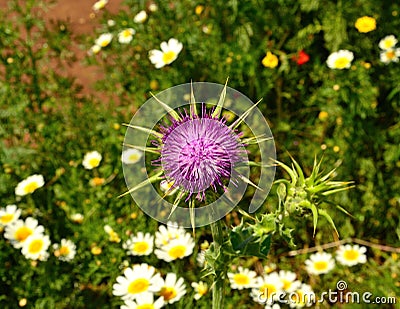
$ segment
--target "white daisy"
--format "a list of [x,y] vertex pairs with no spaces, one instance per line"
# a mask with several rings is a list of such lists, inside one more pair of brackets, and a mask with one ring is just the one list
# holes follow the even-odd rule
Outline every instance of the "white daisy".
[[230,285],[232,289],[236,289],[241,290],[245,288],[254,288],[256,285],[256,277],[257,275],[255,271],[252,271],[246,268],[239,266],[237,272],[234,273],[230,272],[227,275],[230,282]]
[[76,223],[82,223],[84,219],[84,216],[80,213],[75,213],[71,215],[71,220]]
[[29,236],[24,243],[22,247],[22,254],[28,259],[46,261],[49,255],[47,251],[47,250],[51,243],[49,237],[49,236],[41,234],[36,233]]
[[144,23],[147,19],[148,16],[147,15],[146,11],[143,10],[141,11],[134,16],[133,21],[136,23]]
[[279,272],[279,277],[281,281],[283,284],[283,290],[288,291],[286,292],[291,292],[296,289],[301,285],[301,282],[298,280],[296,280],[296,275],[294,272],[282,270],[280,271]]
[[181,43],[176,39],[172,38],[167,42],[163,42],[160,44],[161,50],[150,50],[149,53],[149,58],[153,65],[154,64],[157,69],[161,68],[173,62],[181,51],[183,47],[182,43]]
[[265,303],[271,306],[274,301],[279,299],[283,293],[283,284],[280,277],[277,272],[272,272],[272,273],[265,275],[262,277],[256,277],[256,283],[255,288],[253,288],[250,294],[255,302],[261,303]]
[[149,11],[152,12],[156,12],[158,9],[157,3],[156,5],[153,1],[153,3],[150,3],[148,7]]
[[96,2],[95,2],[93,6],[92,7],[94,11],[100,11],[98,10],[103,9],[108,2],[108,0],[100,0]]
[[84,167],[84,168],[89,170],[94,168],[98,167],[102,159],[102,155],[98,152],[96,151],[92,151],[85,154],[82,164]]
[[16,248],[21,248],[28,237],[34,234],[44,234],[44,226],[38,225],[38,221],[32,217],[28,217],[25,221],[21,220],[17,220],[12,224],[6,226],[4,236],[7,239],[11,241],[12,245]]
[[104,47],[108,46],[112,40],[113,36],[111,33],[103,33],[105,34],[101,34],[95,41],[95,45],[97,45],[103,48]]
[[119,243],[121,240],[117,232],[114,231],[111,226],[107,225],[104,226],[104,231],[108,234],[109,238],[109,241]]
[[143,234],[142,232],[138,232],[137,235],[133,235],[123,244],[123,248],[127,251],[128,255],[140,256],[144,256],[149,255],[151,254],[153,250],[154,236],[153,236],[149,233]]
[[155,273],[156,269],[153,267],[145,263],[135,265],[131,268],[125,268],[123,276],[118,276],[116,279],[117,283],[113,284],[113,295],[120,296],[124,299],[134,299],[142,293],[147,292],[157,292],[159,289],[160,283],[162,280],[161,276],[157,273]]
[[164,305],[164,301],[162,297],[159,297],[155,302],[153,293],[145,292],[143,293],[138,295],[135,300],[131,300],[129,299],[125,300],[125,304],[120,307],[122,309],[159,309],[163,307]]
[[16,221],[19,217],[21,213],[21,210],[16,207],[18,206],[14,205],[7,205],[5,208],[1,208],[0,211],[0,227],[9,225]]
[[324,252],[317,252],[319,253],[312,254],[309,259],[305,261],[306,269],[309,274],[319,275],[320,274],[325,274],[329,272],[334,268],[335,264],[331,254]]
[[42,175],[38,174],[35,174],[28,177],[24,180],[19,183],[18,184],[15,189],[15,194],[18,196],[22,196],[33,193],[36,190],[44,185],[44,179]]
[[208,292],[208,287],[207,283],[205,283],[201,281],[197,282],[192,282],[191,285],[193,288],[195,292],[194,299],[197,300],[198,300]]
[[264,266],[264,272],[267,274],[272,272],[276,270],[277,266],[275,263],[270,263]]
[[289,304],[291,308],[297,308],[308,307],[312,306],[315,302],[316,300],[316,296],[311,287],[312,286],[303,283],[294,291],[290,293],[289,298]]
[[386,64],[390,63],[391,62],[397,62],[399,61],[400,53],[400,48],[395,48],[397,49],[389,49],[385,50],[380,53],[380,61]]
[[177,278],[176,274],[174,273],[167,273],[165,280],[161,283],[161,280],[160,283],[159,290],[158,294],[163,297],[165,303],[171,304],[176,302],[180,300],[186,293],[186,286],[183,278]]
[[394,35],[389,35],[380,40],[379,45],[378,45],[380,49],[384,50],[393,49],[397,43],[398,41]]
[[174,222],[167,222],[167,226],[161,225],[159,226],[158,230],[155,234],[155,244],[158,248],[162,247],[166,245],[170,242],[176,239],[183,237],[186,233],[184,229],[184,228],[178,226],[178,224]]
[[266,309],[279,309],[281,308],[279,304],[275,304],[269,305],[271,304],[265,304],[267,305],[263,308]]
[[116,25],[116,22],[114,20],[110,19],[108,20],[107,21],[107,25],[110,27],[112,27]]
[[98,54],[101,50],[101,46],[95,44],[95,45],[92,46],[89,51],[89,55]]
[[76,252],[76,245],[70,240],[65,239],[61,239],[61,243],[59,244],[53,244],[54,254],[59,260],[68,262],[74,259]]
[[137,32],[132,28],[128,28],[123,30],[118,34],[118,42],[122,44],[127,44],[131,42],[133,38],[133,35]]
[[346,50],[340,50],[337,52],[333,52],[335,53],[330,54],[326,62],[328,67],[332,69],[349,69],[354,58],[354,54],[350,51]]
[[144,153],[136,149],[128,148],[130,149],[127,149],[122,152],[121,161],[125,164],[132,164],[136,163],[140,160]]
[[200,267],[204,267],[205,265],[205,261],[206,263],[205,258],[206,250],[202,250],[197,254],[196,261]]
[[161,259],[167,262],[170,262],[177,259],[182,259],[192,254],[195,244],[192,237],[188,232],[186,234],[176,239],[171,240],[169,243],[155,250],[154,252],[157,258]]
[[346,245],[341,245],[337,251],[336,252],[336,259],[340,264],[348,266],[353,266],[360,263],[365,263],[367,259],[365,254],[367,249],[363,246],[361,247],[357,245],[352,246],[348,244]]

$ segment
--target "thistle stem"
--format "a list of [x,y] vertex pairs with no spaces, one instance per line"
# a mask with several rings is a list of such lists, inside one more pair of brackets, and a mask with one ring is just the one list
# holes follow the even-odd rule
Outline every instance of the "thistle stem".
[[[216,276],[213,287],[212,298],[212,309],[224,309],[224,303],[225,281],[225,269],[214,269]],[[218,252],[221,248],[223,243],[223,232],[221,219],[217,221],[212,223],[211,226],[212,235],[215,248]],[[216,263],[217,265],[220,263]]]

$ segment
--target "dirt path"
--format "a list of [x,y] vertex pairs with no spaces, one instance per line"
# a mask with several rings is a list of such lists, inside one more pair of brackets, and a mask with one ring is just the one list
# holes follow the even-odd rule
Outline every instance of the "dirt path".
[[[75,54],[77,61],[65,68],[67,76],[74,77],[77,83],[83,86],[82,94],[95,94],[93,85],[102,73],[98,67],[84,65],[83,60],[87,52],[77,45],[76,38],[79,35],[90,35],[95,41],[94,30],[98,26],[102,11],[94,12],[92,7],[96,0],[59,0],[53,4],[49,4],[48,8],[45,13],[44,18],[46,22],[50,23],[58,20],[65,21],[72,33],[71,38],[71,44],[70,48]],[[107,12],[116,13],[122,8],[122,0],[110,0],[106,6]],[[7,5],[8,0],[0,0],[0,9],[5,9]]]

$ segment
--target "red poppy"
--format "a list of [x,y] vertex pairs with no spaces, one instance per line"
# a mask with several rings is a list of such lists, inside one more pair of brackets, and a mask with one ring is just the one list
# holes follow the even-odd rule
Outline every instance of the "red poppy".
[[302,50],[298,53],[299,54],[292,57],[294,58],[292,58],[298,65],[302,65],[308,62],[310,58],[310,56],[303,50]]

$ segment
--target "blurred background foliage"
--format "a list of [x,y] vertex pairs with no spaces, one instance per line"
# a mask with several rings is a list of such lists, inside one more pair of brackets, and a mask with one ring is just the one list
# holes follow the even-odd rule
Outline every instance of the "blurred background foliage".
[[[9,9],[1,11],[0,37],[0,190],[1,206],[16,203],[23,211],[23,216],[34,216],[46,229],[54,243],[65,237],[73,238],[78,248],[77,258],[70,264],[52,260],[35,266],[4,240],[0,240],[0,303],[3,308],[15,308],[19,299],[28,298],[29,308],[91,308],[118,305],[111,295],[112,285],[119,273],[117,267],[127,257],[120,244],[110,243],[102,227],[109,223],[123,239],[132,231],[155,231],[157,224],[142,214],[129,198],[116,199],[126,189],[120,159],[124,129],[120,124],[129,121],[135,110],[148,99],[150,90],[155,93],[178,84],[196,81],[224,83],[229,76],[229,85],[256,101],[263,98],[260,108],[268,120],[275,139],[278,160],[289,163],[289,152],[308,171],[312,170],[314,155],[323,155],[327,170],[338,165],[338,179],[355,181],[356,188],[337,195],[336,201],[353,216],[331,212],[342,239],[353,237],[391,246],[399,247],[400,181],[400,63],[385,64],[379,61],[379,40],[391,33],[398,37],[400,4],[388,1],[279,0],[153,1],[159,9],[149,12],[150,1],[126,1],[117,14],[108,13],[107,8],[97,15],[98,27],[92,35],[78,38],[83,50],[88,50],[98,35],[107,32],[114,33],[114,40],[97,55],[88,55],[85,62],[102,68],[105,74],[95,84],[101,96],[85,95],[74,80],[52,66],[63,67],[76,60],[69,46],[72,36],[67,23],[46,25],[42,16],[48,4],[30,0],[23,2],[9,1]],[[329,276],[351,278],[378,293],[399,293],[398,279],[390,274],[399,274],[396,257],[374,249],[369,252],[373,262],[359,268],[355,274],[339,268]],[[299,247],[316,245],[336,240],[336,235],[322,219],[314,239],[312,220],[293,220],[295,242]],[[183,43],[183,50],[172,64],[156,70],[148,58],[148,52],[172,37]],[[306,257],[284,258],[290,247],[277,237],[273,242],[270,260],[304,275],[299,266]],[[47,181],[44,189],[19,200],[14,197],[14,188],[19,181],[34,173],[42,173]],[[330,70],[325,62],[329,54],[340,49],[350,49],[356,57],[349,70]],[[195,254],[188,263],[167,264],[152,257],[129,262],[143,261],[163,269],[176,270],[196,281],[188,270],[201,271],[195,264]],[[80,164],[84,154],[92,149],[103,153],[102,165],[94,171],[85,171]],[[356,19],[365,15],[377,19],[377,30],[361,34],[354,26]],[[137,31],[129,45],[119,44],[115,38],[119,31],[130,26]],[[266,68],[260,63],[268,50],[280,58],[277,68]],[[262,211],[273,211],[278,203],[274,187]],[[235,290],[230,306],[246,309],[246,303]],[[141,9],[148,12],[148,19],[139,25],[132,19]],[[310,56],[309,62],[299,65],[294,59],[302,49]],[[312,284],[323,290],[329,287],[329,277]],[[82,224],[73,223],[70,216],[81,212],[85,218]],[[105,178],[103,186],[89,185],[93,177]],[[237,215],[235,211],[226,218],[228,224],[237,225]],[[198,229],[196,239],[209,237],[206,229]],[[98,256],[90,252],[95,245],[103,249]],[[193,306],[191,302],[181,303],[178,308]],[[288,176],[278,171],[277,178]],[[109,19],[116,21],[110,27]]]

